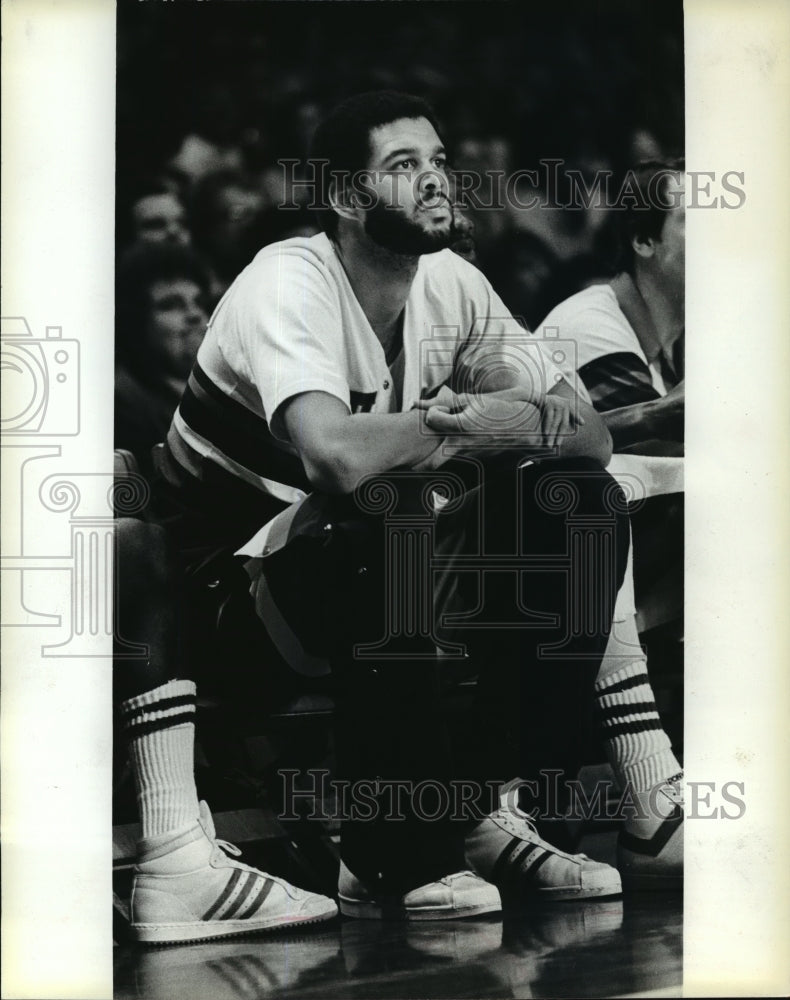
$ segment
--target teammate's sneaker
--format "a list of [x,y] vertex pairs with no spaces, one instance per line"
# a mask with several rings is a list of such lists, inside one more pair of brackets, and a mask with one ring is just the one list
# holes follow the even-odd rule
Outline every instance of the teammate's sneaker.
[[340,912],[347,916],[365,919],[387,919],[417,921],[457,919],[501,911],[501,899],[497,889],[472,872],[466,871],[451,874],[436,881],[416,888],[401,896],[379,896],[354,875],[341,860],[339,880]]
[[670,778],[647,792],[632,792],[632,796],[639,807],[638,813],[626,821],[618,837],[618,865],[625,889],[681,890],[683,883],[683,835],[684,799],[681,773]]
[[236,847],[216,838],[211,814],[205,802],[200,802],[200,819],[190,827],[140,841],[131,899],[131,923],[133,935],[141,942],[167,943],[203,940],[255,932],[286,925],[291,926],[329,920],[338,913],[334,900],[292,886],[284,880],[262,872],[230,857],[241,853]]
[[503,898],[509,902],[523,899],[558,900],[585,899],[619,894],[622,890],[620,875],[614,867],[592,860],[584,854],[570,854],[562,851],[540,837],[532,820],[511,801],[515,796],[511,784],[503,788],[499,809],[478,823],[466,836],[465,845],[466,860],[475,871],[499,888]]

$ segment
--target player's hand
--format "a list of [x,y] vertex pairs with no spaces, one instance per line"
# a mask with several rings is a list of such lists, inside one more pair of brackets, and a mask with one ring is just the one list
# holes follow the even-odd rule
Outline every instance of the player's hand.
[[437,406],[449,412],[456,412],[467,406],[471,398],[469,394],[463,393],[456,393],[446,385],[442,385],[439,390],[434,396],[418,400],[412,407],[421,410],[427,410],[433,407]]
[[544,446],[541,409],[533,404],[523,401],[502,399],[492,395],[481,395],[470,398],[459,406],[450,408],[437,402],[427,410],[425,419],[428,427],[450,438],[460,438],[465,447],[484,447],[489,443],[500,447],[506,438],[512,443],[521,442],[535,446]]
[[542,417],[541,426],[547,447],[555,447],[560,444],[563,438],[573,433],[575,427],[584,424],[584,420],[578,412],[576,405],[576,400],[571,400],[564,397],[550,394],[545,396],[539,405]]

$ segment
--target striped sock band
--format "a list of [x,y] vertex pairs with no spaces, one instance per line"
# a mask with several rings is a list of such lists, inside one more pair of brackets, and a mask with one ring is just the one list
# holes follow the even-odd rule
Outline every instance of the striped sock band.
[[637,791],[646,791],[665,779],[678,773],[681,769],[661,722],[647,672],[646,660],[642,658],[596,681],[596,703],[605,741],[608,758],[622,787],[628,784]]
[[157,688],[123,702],[120,707],[123,730],[129,745],[129,755],[134,775],[143,834],[144,838],[160,835],[197,821],[199,808],[194,778],[194,728],[196,687],[192,681],[173,680]]

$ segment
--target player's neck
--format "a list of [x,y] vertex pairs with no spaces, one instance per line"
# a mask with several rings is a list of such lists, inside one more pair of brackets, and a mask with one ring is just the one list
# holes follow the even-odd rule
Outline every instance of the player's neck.
[[378,246],[363,233],[358,236],[340,236],[335,241],[335,246],[352,288],[373,330],[386,348],[402,314],[418,265],[419,257],[398,255]]
[[660,277],[649,272],[636,270],[635,282],[654,324],[660,343],[665,346],[671,344],[683,330],[685,321],[684,312],[684,299],[683,290],[668,286]]

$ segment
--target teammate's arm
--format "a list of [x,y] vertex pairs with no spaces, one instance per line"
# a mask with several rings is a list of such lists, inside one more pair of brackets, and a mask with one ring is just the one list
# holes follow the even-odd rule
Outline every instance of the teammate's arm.
[[662,397],[609,410],[601,414],[603,421],[609,430],[618,449],[633,445],[642,441],[656,439],[680,443],[683,439],[684,409],[685,390],[684,382],[680,382]]
[[413,468],[425,461],[440,446],[443,435],[427,426],[425,413],[416,409],[405,413],[375,414],[350,414],[344,403],[336,396],[318,391],[299,394],[286,401],[281,408],[282,419],[290,441],[297,449],[311,484],[319,491],[334,494],[351,493],[363,476],[400,467]]

